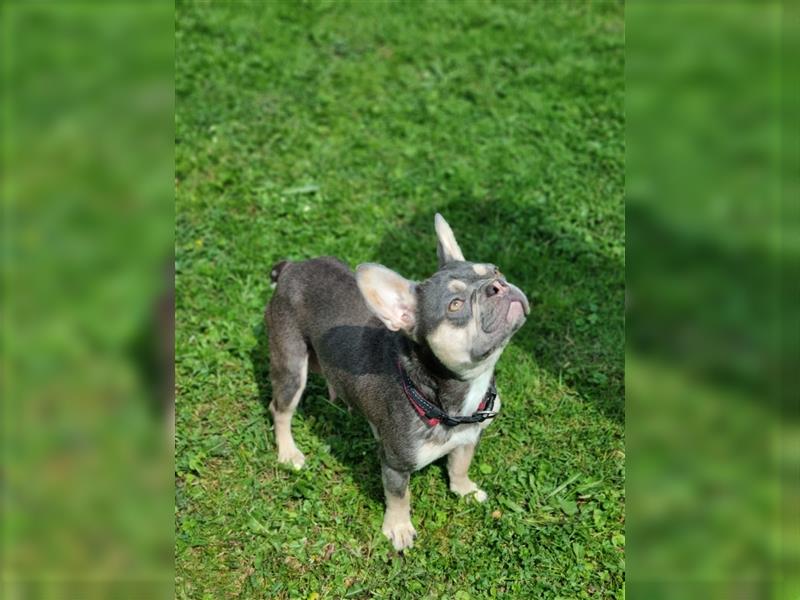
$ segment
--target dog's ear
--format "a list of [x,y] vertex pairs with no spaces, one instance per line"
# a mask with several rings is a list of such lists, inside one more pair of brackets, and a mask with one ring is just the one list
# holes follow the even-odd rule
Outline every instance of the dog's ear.
[[391,270],[381,265],[372,263],[366,263],[358,266],[356,270],[356,278],[359,289],[368,307],[385,325],[391,331],[401,330],[411,336],[416,323],[417,295],[415,282],[408,280]]
[[464,256],[456,240],[452,230],[440,213],[435,214],[435,228],[438,240],[437,249],[437,253],[440,267],[452,261],[465,261]]

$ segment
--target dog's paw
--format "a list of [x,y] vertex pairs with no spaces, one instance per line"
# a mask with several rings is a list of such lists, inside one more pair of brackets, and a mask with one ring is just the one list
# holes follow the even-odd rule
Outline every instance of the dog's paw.
[[389,521],[385,520],[382,529],[383,533],[392,543],[396,551],[400,551],[412,547],[417,533],[410,520],[402,521]]
[[456,483],[451,481],[450,490],[460,496],[473,495],[476,501],[481,502],[481,503],[487,500],[488,496],[484,491],[478,488],[477,484],[469,480],[465,482]]
[[278,455],[278,462],[293,467],[296,471],[302,468],[305,462],[305,457],[301,451],[294,446],[288,448],[279,450]]

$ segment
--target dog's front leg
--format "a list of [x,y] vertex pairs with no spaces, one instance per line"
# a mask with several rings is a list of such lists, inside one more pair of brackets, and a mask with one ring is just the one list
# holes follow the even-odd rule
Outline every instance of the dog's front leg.
[[487,494],[482,490],[480,490],[476,483],[469,479],[468,470],[475,451],[475,444],[466,444],[455,448],[448,456],[448,473],[450,482],[449,486],[451,491],[461,496],[469,494],[474,494],[477,501],[482,502],[487,499]]
[[401,551],[413,545],[413,541],[416,536],[416,532],[410,520],[410,491],[408,487],[410,473],[393,469],[384,462],[382,466],[382,477],[386,501],[386,510],[382,528],[382,532],[392,543],[396,550]]

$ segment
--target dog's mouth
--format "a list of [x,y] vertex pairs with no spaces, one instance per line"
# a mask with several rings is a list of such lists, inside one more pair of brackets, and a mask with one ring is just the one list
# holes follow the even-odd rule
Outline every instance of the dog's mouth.
[[513,323],[515,322],[525,315],[525,309],[521,301],[517,300],[514,300],[510,302],[506,315],[506,321],[509,323]]
[[519,325],[530,312],[530,307],[524,295],[514,290],[501,300],[484,307],[481,313],[480,319],[483,332],[489,334],[494,334],[504,327],[512,329]]
[[521,327],[530,311],[530,306],[525,295],[512,285],[508,294],[495,300],[491,299],[481,307],[479,319],[480,330],[484,333],[483,340],[477,339],[476,347],[472,350],[473,359],[479,362],[485,359],[499,348],[505,345],[513,334]]

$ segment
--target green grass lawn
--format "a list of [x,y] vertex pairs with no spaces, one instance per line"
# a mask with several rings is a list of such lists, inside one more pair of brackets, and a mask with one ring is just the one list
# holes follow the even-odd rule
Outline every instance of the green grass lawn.
[[[624,210],[623,23],[621,3],[271,3],[223,6],[179,4],[176,25],[176,283],[177,289],[176,588],[178,598],[428,598],[620,598],[624,581]],[[439,211],[449,220],[468,259],[496,263],[533,301],[533,313],[506,351],[496,370],[504,411],[483,437],[471,475],[491,497],[482,505],[450,494],[441,461],[412,476],[412,519],[420,535],[413,549],[399,558],[380,532],[383,508],[378,458],[367,422],[329,403],[323,379],[313,375],[294,421],[295,439],[308,458],[301,473],[278,467],[267,406],[270,396],[263,310],[270,295],[268,272],[275,261],[334,254],[350,264],[376,260],[412,278],[424,278],[437,268],[432,216]]]

